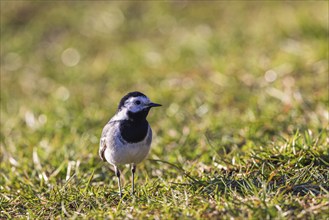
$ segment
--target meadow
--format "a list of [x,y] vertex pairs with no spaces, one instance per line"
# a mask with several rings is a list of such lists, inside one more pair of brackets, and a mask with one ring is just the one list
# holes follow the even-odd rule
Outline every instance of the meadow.
[[[231,2],[219,1],[200,2],[178,1],[155,2],[111,1],[80,2],[70,1],[1,1],[1,126],[0,219],[219,219],[329,219],[329,136],[328,13],[328,1],[266,1],[235,1]],[[136,195],[130,195],[131,175],[128,167],[123,170],[123,198],[119,199],[116,179],[112,167],[101,161],[98,155],[99,138],[103,127],[114,113],[122,96],[134,90],[143,92],[152,100],[164,106],[150,111],[148,118],[154,133],[152,148],[147,160],[137,166]]]

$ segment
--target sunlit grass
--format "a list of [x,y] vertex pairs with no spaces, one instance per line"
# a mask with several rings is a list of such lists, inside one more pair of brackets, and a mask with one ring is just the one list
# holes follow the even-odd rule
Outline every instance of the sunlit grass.
[[[1,1],[1,137],[0,218],[116,218],[139,219],[145,218],[172,219],[236,218],[241,219],[297,218],[326,219],[329,215],[329,183],[328,42],[328,2],[254,2],[249,3],[235,2],[228,4],[224,2],[193,3],[179,2],[150,2],[146,3],[122,2],[65,3],[51,2],[19,2]],[[119,200],[116,179],[111,167],[98,158],[98,143],[102,127],[114,113],[121,97],[128,92],[140,90],[163,107],[151,112],[148,118],[155,135],[149,158],[137,167],[136,195],[129,195],[131,185],[129,168],[123,170],[124,198]]]

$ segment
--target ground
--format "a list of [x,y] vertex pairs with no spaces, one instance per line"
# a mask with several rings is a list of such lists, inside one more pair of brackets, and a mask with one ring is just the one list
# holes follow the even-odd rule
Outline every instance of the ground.
[[[1,139],[0,218],[59,219],[65,218],[150,219],[329,219],[329,163],[328,24],[328,1],[266,2],[190,2],[186,1],[158,2],[65,2],[1,1]],[[152,109],[148,117],[154,133],[152,148],[147,160],[137,166],[135,196],[130,195],[131,177],[128,167],[123,169],[124,197],[119,199],[116,179],[112,167],[101,161],[98,155],[99,140],[102,128],[115,112],[121,97],[130,91],[142,91],[155,102],[163,104],[162,108]]]

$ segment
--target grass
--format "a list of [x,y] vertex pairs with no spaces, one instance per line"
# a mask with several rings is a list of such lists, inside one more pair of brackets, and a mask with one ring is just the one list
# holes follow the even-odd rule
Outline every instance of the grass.
[[[1,139],[0,218],[47,219],[101,218],[112,219],[191,219],[329,219],[329,209],[328,44],[328,2],[233,2],[229,4],[222,2],[145,2],[61,2],[1,1]],[[140,90],[164,107],[152,110],[148,118],[155,134],[149,158],[137,166],[136,196],[129,195],[131,185],[129,168],[123,170],[124,197],[119,200],[116,179],[110,166],[102,162],[98,156],[98,143],[102,127],[113,114],[121,97],[129,91]]]

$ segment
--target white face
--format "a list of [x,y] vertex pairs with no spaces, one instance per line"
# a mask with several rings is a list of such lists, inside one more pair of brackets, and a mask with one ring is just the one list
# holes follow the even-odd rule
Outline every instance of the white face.
[[141,96],[137,96],[139,97],[131,97],[127,100],[126,101],[124,105],[124,108],[133,113],[138,112],[147,107],[150,102],[150,101],[147,97]]
[[[111,119],[111,121],[126,120],[128,119],[128,112],[130,112],[135,113],[140,112],[144,109],[148,109],[149,110],[152,107],[162,106],[160,104],[152,103],[149,98],[148,98],[144,96],[138,96],[136,97],[131,97],[126,100],[122,106],[121,101],[119,106],[118,111]],[[148,112],[148,111],[146,113],[146,117]]]

